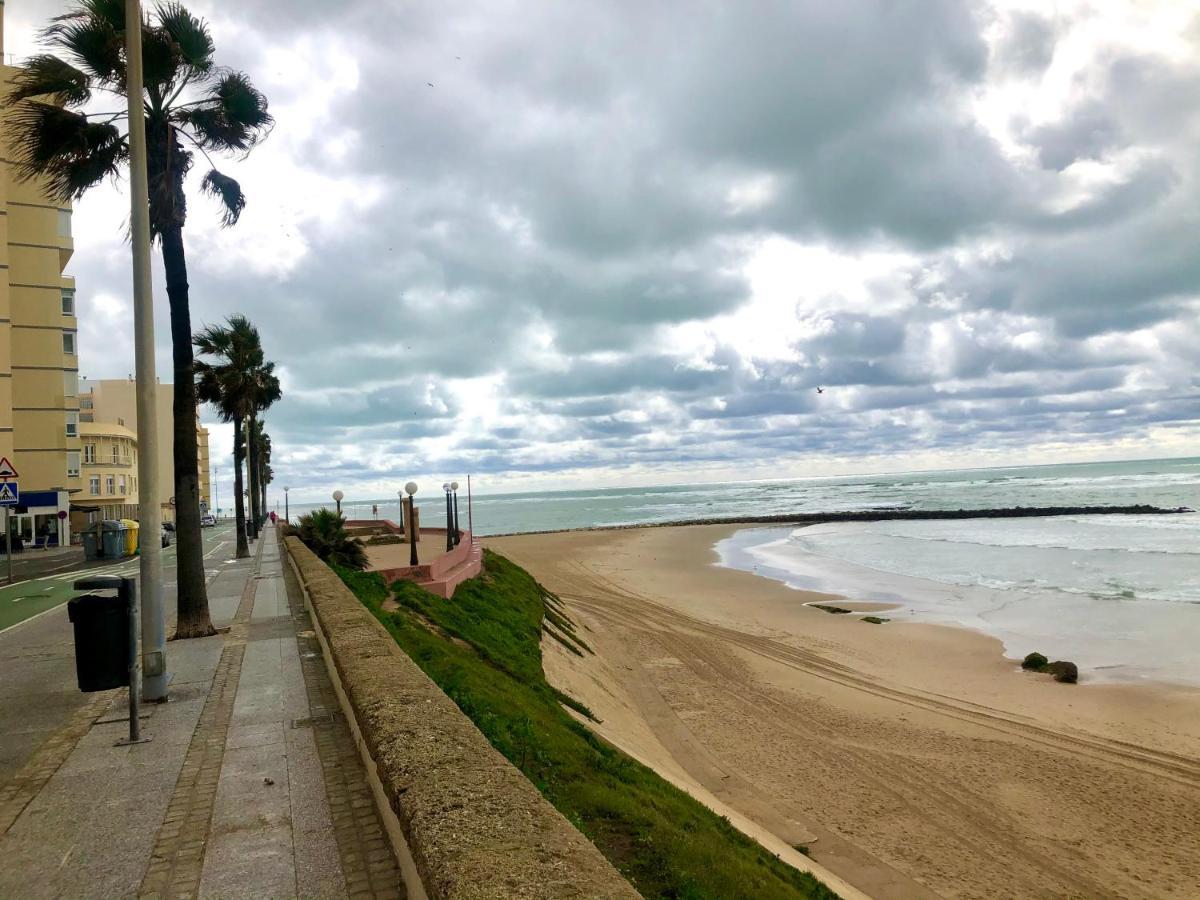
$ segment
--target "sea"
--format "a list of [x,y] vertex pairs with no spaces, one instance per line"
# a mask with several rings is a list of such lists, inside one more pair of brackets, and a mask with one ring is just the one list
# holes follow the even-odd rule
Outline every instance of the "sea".
[[[1153,680],[1200,684],[1200,512],[1175,515],[1067,516],[1004,519],[849,522],[794,527],[747,526],[716,546],[721,565],[747,570],[801,589],[894,604],[889,619],[967,627],[999,638],[1007,655],[1017,659],[1032,651],[1078,663],[1082,680]],[[948,510],[1035,506],[1147,505],[1200,510],[1200,457],[724,483],[474,495],[469,514],[477,535],[515,533],[721,518],[869,510]],[[344,502],[349,516],[400,518],[395,499]],[[445,524],[444,503],[421,503],[423,525]],[[460,521],[468,523],[465,496],[460,492]]]

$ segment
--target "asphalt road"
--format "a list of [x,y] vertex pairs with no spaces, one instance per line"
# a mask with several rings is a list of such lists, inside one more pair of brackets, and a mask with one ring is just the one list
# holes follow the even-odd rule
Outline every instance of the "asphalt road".
[[[89,575],[138,575],[139,560],[134,557],[113,563],[84,563],[79,559],[65,563],[61,569],[0,588],[0,635],[12,626],[64,603],[75,594],[71,584],[85,572]],[[202,531],[206,561],[210,561],[221,553],[223,548],[228,548],[231,555],[234,535],[232,524],[223,524]],[[174,543],[163,552],[164,574],[170,582],[175,566],[176,547]]]
[[[73,632],[64,603],[77,592],[70,585],[83,574],[137,574],[138,560],[133,558],[110,564],[77,562],[72,570],[53,573],[0,589],[0,778],[1,785],[14,775],[43,743],[66,723],[72,713],[87,701],[88,696],[79,692],[76,681]],[[230,523],[203,531],[207,572],[211,574],[235,553],[234,529]],[[164,602],[168,625],[174,620],[175,590],[175,545],[164,553]]]

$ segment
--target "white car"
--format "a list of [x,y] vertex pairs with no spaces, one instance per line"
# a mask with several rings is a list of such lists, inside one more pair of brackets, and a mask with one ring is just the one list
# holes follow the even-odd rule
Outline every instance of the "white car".
[[200,523],[201,527],[214,527],[217,523],[215,517],[210,514],[206,514],[201,517]]

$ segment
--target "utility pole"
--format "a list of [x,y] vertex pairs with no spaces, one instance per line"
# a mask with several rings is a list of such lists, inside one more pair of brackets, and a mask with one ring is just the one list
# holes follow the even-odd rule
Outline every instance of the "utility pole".
[[[161,542],[161,518],[157,442],[156,374],[148,196],[148,186],[141,34],[142,14],[140,0],[125,0],[127,92],[129,131],[134,313],[139,492],[141,501],[140,582],[141,665],[133,675],[141,677],[141,694],[148,701],[162,701],[167,697]],[[137,689],[131,677],[131,692]]]

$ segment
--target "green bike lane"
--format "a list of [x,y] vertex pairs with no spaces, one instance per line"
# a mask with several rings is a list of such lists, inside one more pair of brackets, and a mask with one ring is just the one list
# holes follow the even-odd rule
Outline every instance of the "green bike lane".
[[[63,604],[78,592],[73,587],[74,582],[85,576],[102,575],[137,576],[139,567],[139,558],[133,557],[110,563],[96,562],[78,564],[65,571],[57,571],[0,588],[0,633]],[[231,559],[234,551],[234,529],[230,523],[202,531],[206,568],[211,568],[213,564],[222,561],[222,551]],[[173,575],[176,563],[176,546],[173,542],[163,553],[164,576],[169,580]]]

